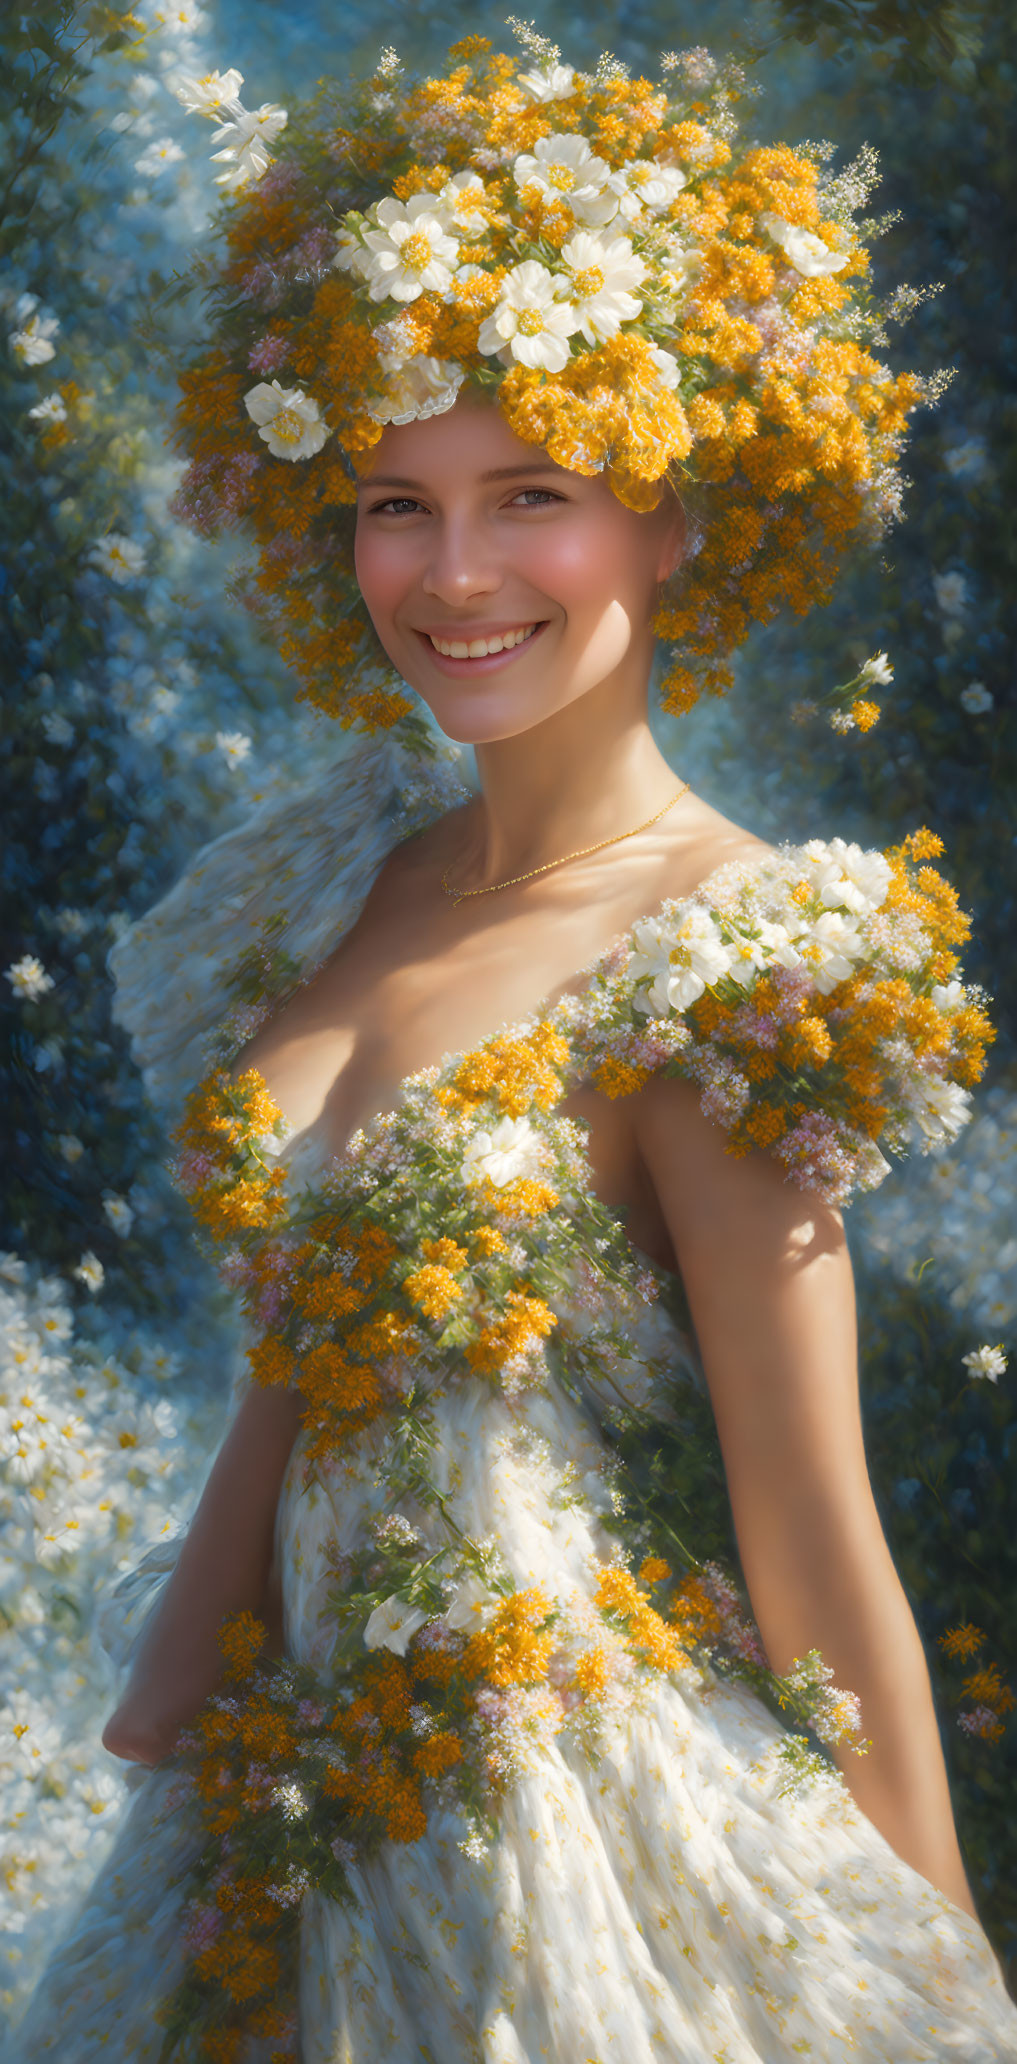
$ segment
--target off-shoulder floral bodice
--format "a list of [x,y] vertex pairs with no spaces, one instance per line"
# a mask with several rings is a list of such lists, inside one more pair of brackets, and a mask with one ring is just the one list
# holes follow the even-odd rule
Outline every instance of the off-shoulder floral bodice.
[[[331,1155],[316,1125],[296,1133],[240,1052],[257,1027],[335,949],[397,837],[448,804],[449,790],[413,788],[397,758],[375,747],[351,767],[342,841],[330,821],[324,780],[266,822],[227,836],[114,954],[122,1015],[173,1131],[174,1170],[247,1318],[246,1382],[296,1385],[306,1406],[277,1509],[276,1549],[284,1590],[285,1658],[259,1660],[260,1630],[242,1617],[225,1634],[228,1678],[172,1761],[148,1779],[91,1928],[91,1977],[77,1963],[27,2053],[33,2060],[95,2019],[156,2063],[141,1973],[116,1976],[119,1920],[148,1914],[146,1962],[164,1960],[161,2023],[180,2044],[202,2029],[241,2061],[464,2063],[786,2064],[839,2051],[888,2064],[989,2064],[1017,2051],[1017,2021],[983,1931],[898,1857],[856,1806],[821,1744],[857,1738],[857,1706],[814,1651],[783,1678],[773,1673],[735,1574],[703,1552],[688,1499],[669,1499],[652,1462],[666,1424],[695,1429],[684,1402],[707,1387],[680,1280],[646,1260],[592,1189],[584,1128],[561,1108],[578,1083],[621,1097],[661,1070],[689,1080],[732,1153],[767,1152],[793,1181],[840,1205],[886,1178],[892,1154],[933,1148],[965,1123],[991,1025],[957,958],[969,927],[924,830],[883,853],[831,836],[729,864],[640,920],[548,1007],[403,1082],[397,1103]],[[178,1890],[155,1911],[151,1878],[175,1815]]]

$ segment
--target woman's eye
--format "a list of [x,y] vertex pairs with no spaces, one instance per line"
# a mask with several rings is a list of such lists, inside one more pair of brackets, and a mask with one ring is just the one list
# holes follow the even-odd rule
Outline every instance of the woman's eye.
[[527,502],[525,506],[538,507],[564,499],[552,491],[541,488],[528,488],[520,491],[519,495],[515,498],[517,501],[525,497],[536,496],[542,498],[541,500]]
[[411,497],[394,497],[372,507],[370,514],[399,513],[408,509],[412,510],[421,506]]

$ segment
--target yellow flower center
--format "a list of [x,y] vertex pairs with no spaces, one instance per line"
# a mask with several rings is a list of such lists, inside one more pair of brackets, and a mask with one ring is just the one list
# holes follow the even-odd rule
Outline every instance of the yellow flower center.
[[424,231],[416,231],[406,238],[402,245],[400,255],[404,267],[415,270],[422,270],[431,262],[432,252],[429,238]]
[[575,176],[571,168],[563,164],[555,164],[547,168],[547,175],[548,184],[555,189],[562,192],[567,192],[572,190],[575,184]]
[[284,443],[298,443],[305,427],[301,417],[295,409],[285,406],[273,419],[270,426],[275,436]]
[[538,336],[545,330],[544,316],[539,308],[524,308],[519,314],[517,328],[525,336]]
[[605,276],[600,267],[592,266],[574,273],[574,285],[578,298],[592,298],[604,288]]

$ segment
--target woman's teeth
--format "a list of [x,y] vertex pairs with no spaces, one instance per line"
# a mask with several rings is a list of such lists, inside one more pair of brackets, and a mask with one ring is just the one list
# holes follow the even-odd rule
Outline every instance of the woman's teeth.
[[444,655],[460,659],[481,657],[517,646],[532,636],[537,627],[536,623],[488,638],[479,638],[469,642],[443,640],[429,635],[433,647]]

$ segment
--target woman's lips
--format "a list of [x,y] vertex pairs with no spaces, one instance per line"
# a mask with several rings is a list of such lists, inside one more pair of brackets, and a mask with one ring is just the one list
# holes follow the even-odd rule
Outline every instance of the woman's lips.
[[455,678],[472,677],[477,674],[495,670],[510,663],[522,654],[530,650],[547,626],[546,620],[537,624],[531,636],[519,645],[477,658],[454,658],[437,650],[426,632],[416,633],[428,657],[438,669]]

